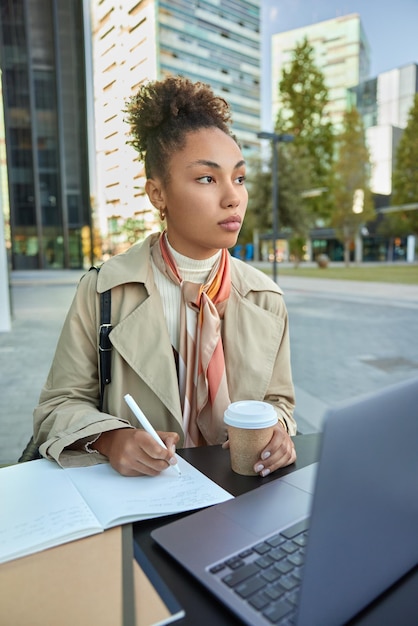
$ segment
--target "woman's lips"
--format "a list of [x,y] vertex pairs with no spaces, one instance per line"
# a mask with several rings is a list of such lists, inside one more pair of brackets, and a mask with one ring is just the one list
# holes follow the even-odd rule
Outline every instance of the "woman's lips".
[[241,228],[241,218],[238,216],[234,216],[225,219],[218,223],[222,228],[226,230],[231,232],[235,232]]

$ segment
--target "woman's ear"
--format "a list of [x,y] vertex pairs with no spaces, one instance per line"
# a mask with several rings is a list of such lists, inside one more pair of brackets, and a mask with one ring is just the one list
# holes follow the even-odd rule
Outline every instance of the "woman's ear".
[[159,179],[147,179],[145,186],[145,190],[151,202],[155,208],[159,211],[164,210],[166,206],[165,198],[164,194],[163,187]]

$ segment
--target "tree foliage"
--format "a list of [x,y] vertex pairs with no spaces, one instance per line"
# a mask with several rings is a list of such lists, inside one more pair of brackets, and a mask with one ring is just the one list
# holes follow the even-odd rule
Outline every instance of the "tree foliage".
[[[398,205],[418,203],[418,94],[416,94],[411,108],[409,113],[408,122],[404,132],[399,142],[396,157],[396,164],[392,180],[392,205]],[[390,223],[394,235],[401,236],[407,234],[414,233],[418,234],[418,210],[407,210],[390,214],[385,221]]]
[[[302,193],[308,183],[309,177],[309,170],[307,166],[295,167],[298,158],[294,145],[278,143],[278,169],[276,173],[278,186],[278,219],[279,231],[284,232],[291,230],[301,236],[306,236],[309,229],[309,222],[307,218]],[[274,175],[272,160],[272,154],[266,164],[260,157],[254,157],[249,164],[248,180],[249,198],[248,209],[240,239],[247,241],[251,241],[251,234],[255,228],[260,231],[271,231],[273,226],[272,187]]]
[[321,192],[316,196],[309,191],[330,188],[329,180],[333,151],[333,137],[330,124],[323,112],[328,99],[328,95],[323,76],[314,64],[313,49],[305,40],[294,51],[289,68],[284,70],[278,86],[281,106],[275,125],[275,132],[280,135],[289,134],[293,137],[292,143],[278,143],[278,173],[272,171],[272,153],[267,161],[259,157],[251,160],[248,174],[249,202],[247,214],[239,240],[246,241],[252,240],[250,234],[255,228],[262,232],[272,229],[272,185],[276,173],[278,184],[278,215],[279,231],[292,231],[293,238],[302,238],[307,236],[310,227],[314,225],[317,218],[325,215],[329,209],[326,200],[326,195]]
[[340,239],[344,242],[344,256],[346,264],[350,262],[350,250],[354,245],[355,238],[360,228],[364,223],[373,219],[375,215],[369,184],[370,168],[369,153],[366,145],[363,121],[355,107],[345,113],[343,123],[343,130],[337,138],[337,156],[334,167],[333,199],[334,207],[331,218],[331,223]]
[[316,66],[314,60],[314,49],[305,38],[294,50],[292,60],[288,68],[284,67],[279,85],[280,109],[277,116],[275,129],[278,134],[291,134],[294,138],[294,149],[296,157],[295,166],[300,166],[299,175],[303,169],[304,175],[305,192],[316,190],[326,190],[322,193],[308,199],[305,203],[305,210],[312,213],[312,218],[328,216],[330,208],[327,191],[330,185],[330,177],[334,150],[334,142],[332,126],[325,111],[328,100],[328,92],[322,72]]

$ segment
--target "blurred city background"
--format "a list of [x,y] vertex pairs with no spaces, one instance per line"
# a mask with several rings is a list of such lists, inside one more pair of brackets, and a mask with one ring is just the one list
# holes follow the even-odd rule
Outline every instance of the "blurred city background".
[[[234,130],[248,163],[249,207],[234,254],[270,273],[284,287],[292,327],[292,355],[302,431],[318,430],[324,406],[417,373],[418,223],[418,7],[416,0],[343,0],[138,0],[0,0],[0,371],[1,445],[9,450],[2,457],[12,461],[31,431],[31,412],[46,374],[62,321],[80,275],[93,263],[100,263],[162,226],[144,191],[146,173],[129,141],[129,129],[124,119],[125,104],[143,82],[179,74],[208,83],[231,104]],[[13,445],[5,439],[13,431]]]
[[247,218],[235,253],[249,260],[314,261],[321,254],[336,262],[412,261],[416,259],[417,210],[418,44],[415,28],[418,21],[418,6],[415,0],[386,1],[232,0],[125,0],[0,0],[0,50],[2,105],[0,120],[1,197],[7,257],[11,270],[82,268],[116,253],[161,226],[144,190],[144,168],[129,140],[129,128],[123,117],[126,103],[142,83],[176,73],[208,83],[231,103],[234,130],[248,162],[250,200]]

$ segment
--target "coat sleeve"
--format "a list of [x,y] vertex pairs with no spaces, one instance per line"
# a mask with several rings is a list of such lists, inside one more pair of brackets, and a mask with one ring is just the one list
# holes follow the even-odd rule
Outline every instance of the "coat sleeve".
[[89,272],[81,280],[66,318],[59,338],[51,367],[45,384],[41,392],[38,406],[34,409],[34,437],[42,455],[56,461],[62,466],[79,465],[89,465],[108,460],[97,452],[87,454],[85,444],[94,440],[104,431],[130,426],[129,422],[99,411],[98,331],[99,327],[99,296],[96,291],[97,272]]
[[297,429],[297,425],[294,418],[295,398],[294,387],[292,378],[288,313],[286,307],[283,301],[280,313],[280,319],[283,324],[283,334],[277,352],[274,364],[272,377],[264,400],[273,404],[276,408],[279,420],[281,421],[290,435],[296,435]]

